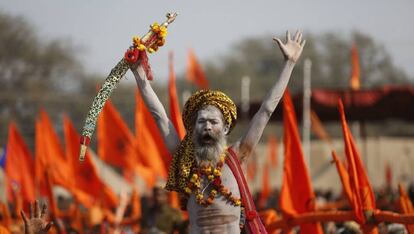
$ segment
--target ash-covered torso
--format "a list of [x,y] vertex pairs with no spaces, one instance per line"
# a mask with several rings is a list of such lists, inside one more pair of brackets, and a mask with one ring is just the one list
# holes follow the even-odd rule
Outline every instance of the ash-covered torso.
[[[240,221],[240,214],[241,210],[240,206],[235,206],[232,204],[224,197],[220,194],[217,195],[212,204],[206,207],[198,204],[194,194],[191,194],[187,204],[187,209],[189,213],[190,229],[190,233],[200,233],[204,234],[223,233],[240,233],[240,229],[239,225]],[[240,198],[240,194],[236,179],[228,166],[224,164],[221,177],[222,183],[225,188],[229,189],[234,197]],[[203,182],[201,186],[201,190],[205,189],[203,193],[206,199],[213,186],[209,184],[207,179],[203,177]]]

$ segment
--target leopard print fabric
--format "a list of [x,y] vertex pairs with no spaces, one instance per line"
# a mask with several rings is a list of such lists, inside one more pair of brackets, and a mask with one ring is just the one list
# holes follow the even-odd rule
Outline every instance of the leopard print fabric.
[[91,138],[96,127],[97,119],[99,114],[102,110],[104,105],[109,98],[111,94],[118,84],[119,82],[129,69],[128,63],[123,58],[111,71],[107,78],[105,79],[104,83],[101,88],[98,92],[94,100],[86,118],[85,125],[84,124],[82,135]]

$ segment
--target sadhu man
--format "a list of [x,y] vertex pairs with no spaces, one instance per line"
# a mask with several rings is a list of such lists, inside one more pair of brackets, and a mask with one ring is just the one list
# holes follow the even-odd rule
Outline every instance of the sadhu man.
[[131,68],[144,101],[155,119],[170,152],[173,156],[165,189],[172,191],[178,191],[185,199],[185,206],[189,213],[190,233],[240,233],[243,226],[251,233],[262,233],[266,232],[256,212],[251,196],[240,168],[240,164],[244,164],[259,140],[268,121],[283,95],[294,67],[300,56],[305,44],[301,32],[297,32],[292,39],[288,31],[285,44],[279,38],[274,38],[285,57],[285,63],[278,80],[265,97],[260,108],[252,120],[245,134],[233,144],[228,144],[226,137],[232,130],[235,125],[236,117],[236,106],[230,98],[220,91],[202,90],[195,93],[186,101],[182,116],[187,133],[183,140],[180,139],[164,108],[146,77],[143,67],[138,63]]

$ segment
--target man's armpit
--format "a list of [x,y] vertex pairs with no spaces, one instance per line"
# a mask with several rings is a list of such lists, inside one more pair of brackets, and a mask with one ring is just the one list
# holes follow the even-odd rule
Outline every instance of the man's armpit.
[[245,163],[246,161],[251,155],[253,151],[253,147],[252,145],[248,143],[243,143],[245,144],[240,144],[239,149],[238,156],[239,154],[239,159],[241,164]]

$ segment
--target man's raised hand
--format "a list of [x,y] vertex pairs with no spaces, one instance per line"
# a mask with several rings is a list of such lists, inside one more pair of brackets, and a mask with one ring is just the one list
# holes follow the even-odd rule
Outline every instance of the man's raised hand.
[[34,204],[35,205],[31,204],[30,209],[30,216],[29,220],[24,212],[25,211],[21,211],[21,215],[23,219],[24,222],[25,234],[46,234],[54,223],[46,221],[46,212],[47,208],[46,204],[43,204],[41,211],[40,209],[38,200],[35,200]]
[[304,46],[306,42],[306,40],[302,40],[302,33],[299,31],[297,31],[293,39],[291,37],[289,31],[287,31],[286,34],[286,41],[285,45],[279,38],[273,38],[273,40],[275,40],[279,46],[286,60],[288,60],[296,63],[300,56],[302,52]]

